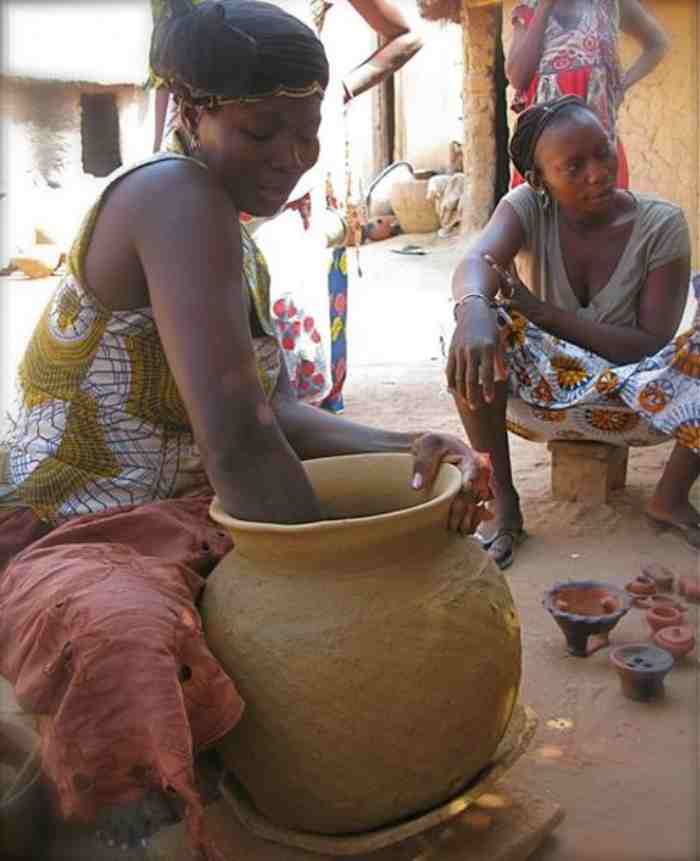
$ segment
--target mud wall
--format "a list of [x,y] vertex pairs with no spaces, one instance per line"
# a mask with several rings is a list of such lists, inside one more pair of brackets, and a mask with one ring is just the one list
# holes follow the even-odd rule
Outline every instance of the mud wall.
[[4,264],[11,255],[33,243],[35,228],[41,229],[56,242],[68,243],[101,179],[84,172],[84,150],[81,132],[81,96],[99,93],[113,95],[118,121],[116,152],[123,164],[146,156],[152,142],[153,120],[149,94],[139,87],[129,85],[108,87],[70,83],[49,82],[15,78],[2,78],[0,82],[0,132],[3,156],[0,160],[0,185],[7,198],[2,199],[11,207],[11,212],[4,209],[0,247],[0,258]]

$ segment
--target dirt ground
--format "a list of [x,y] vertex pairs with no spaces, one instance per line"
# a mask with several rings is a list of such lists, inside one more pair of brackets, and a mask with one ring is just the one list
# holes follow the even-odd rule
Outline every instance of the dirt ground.
[[[699,861],[700,849],[698,830],[698,718],[700,703],[697,650],[677,664],[666,678],[666,698],[648,704],[625,700],[605,649],[586,659],[567,656],[560,631],[542,607],[543,592],[558,579],[595,578],[622,586],[639,573],[641,562],[655,559],[679,575],[699,572],[698,553],[673,533],[656,534],[641,515],[670,447],[631,451],[627,487],[615,493],[608,505],[589,506],[553,501],[549,491],[549,456],[545,447],[512,439],[515,479],[521,495],[529,535],[507,576],[521,618],[525,665],[520,699],[535,709],[541,721],[532,747],[501,785],[507,794],[509,780],[563,805],[567,819],[532,857],[532,861]],[[363,279],[353,281],[350,298],[350,375],[346,391],[346,417],[393,430],[433,429],[461,433],[460,421],[444,388],[438,341],[447,307],[449,275],[459,254],[459,244],[417,238],[430,251],[425,257],[406,257],[392,253],[417,237],[399,237],[362,251]],[[97,852],[75,833],[43,861],[70,861],[142,858],[142,853]],[[649,639],[642,612],[632,609],[612,632],[613,645]],[[698,608],[690,606],[688,621],[697,626]],[[700,504],[700,486],[694,487],[695,504]]]

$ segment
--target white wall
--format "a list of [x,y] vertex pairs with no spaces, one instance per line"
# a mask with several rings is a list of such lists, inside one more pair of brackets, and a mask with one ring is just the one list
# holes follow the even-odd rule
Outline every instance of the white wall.
[[422,20],[418,28],[424,40],[424,47],[397,75],[397,94],[396,117],[397,139],[396,158],[408,160],[417,168],[445,171],[450,165],[449,148],[450,141],[463,142],[463,104],[462,99],[464,64],[462,26],[450,23],[444,24]]

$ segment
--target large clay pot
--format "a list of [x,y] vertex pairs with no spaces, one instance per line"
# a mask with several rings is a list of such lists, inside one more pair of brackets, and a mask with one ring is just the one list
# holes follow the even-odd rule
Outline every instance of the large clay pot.
[[296,527],[233,520],[214,502],[212,516],[230,529],[236,546],[209,577],[201,609],[210,648],[237,683],[247,705],[242,721],[218,746],[227,765],[244,785],[259,811],[275,823],[295,830],[329,834],[365,832],[443,803],[470,781],[490,760],[507,727],[517,697],[521,662],[519,623],[505,579],[475,541],[447,532],[448,510],[461,482],[456,467],[444,464],[430,493],[410,489],[411,459],[409,455],[391,454],[328,458],[304,463],[324,510],[332,519]]
[[392,208],[399,221],[403,233],[427,233],[437,231],[440,227],[440,220],[432,200],[428,199],[427,194],[429,181],[433,173],[417,171],[414,176],[402,178],[394,183],[391,189],[390,198]]

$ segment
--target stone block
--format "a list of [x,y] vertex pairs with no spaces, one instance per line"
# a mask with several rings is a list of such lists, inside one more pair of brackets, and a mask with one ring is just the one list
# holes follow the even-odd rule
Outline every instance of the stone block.
[[552,456],[551,467],[551,482],[552,494],[555,499],[593,503],[606,503],[612,491],[624,488],[626,481],[628,457],[628,448],[596,442],[553,441],[547,444]]

